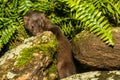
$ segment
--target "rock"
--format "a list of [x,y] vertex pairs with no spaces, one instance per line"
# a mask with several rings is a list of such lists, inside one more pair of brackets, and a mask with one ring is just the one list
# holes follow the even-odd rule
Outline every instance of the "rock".
[[56,60],[56,58],[55,58],[58,47],[57,40],[56,38],[51,32],[47,31],[40,35],[33,37],[30,38],[25,40],[24,43],[9,51],[4,54],[0,59],[0,80],[30,80],[28,79],[35,80],[53,80],[57,78]]
[[89,72],[83,73],[73,75],[69,77],[68,77],[60,80],[120,80],[120,71],[93,71]]
[[[89,32],[90,31],[83,31],[77,35],[75,37],[72,41],[73,50],[75,59],[79,62],[77,63],[80,63],[84,65],[85,68],[85,65],[89,67],[92,67],[102,69],[106,69],[110,70],[115,69],[120,69],[120,28],[113,28],[113,35],[114,43],[115,43],[114,47],[109,46],[98,37],[94,34]],[[81,67],[80,65],[79,68]]]

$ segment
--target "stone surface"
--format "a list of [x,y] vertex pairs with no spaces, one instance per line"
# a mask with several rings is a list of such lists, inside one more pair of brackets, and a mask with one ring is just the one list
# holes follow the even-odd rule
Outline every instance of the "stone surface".
[[79,74],[76,74],[66,78],[62,79],[63,80],[120,80],[120,71],[92,71],[90,72],[83,73]]
[[[76,36],[73,40],[72,42],[74,54],[75,60],[76,58],[78,62],[87,66],[96,68],[105,69],[120,69],[120,28],[113,28],[113,38],[115,43],[114,47],[111,47],[106,44],[101,40],[100,41],[100,37],[98,37],[94,34],[87,31],[84,31],[77,35]],[[80,65],[79,67],[81,67]]]

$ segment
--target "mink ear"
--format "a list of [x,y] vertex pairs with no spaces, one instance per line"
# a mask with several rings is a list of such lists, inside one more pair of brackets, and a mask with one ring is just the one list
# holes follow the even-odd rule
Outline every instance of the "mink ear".
[[27,25],[29,20],[29,18],[30,17],[24,16],[23,20],[24,18],[24,24]]

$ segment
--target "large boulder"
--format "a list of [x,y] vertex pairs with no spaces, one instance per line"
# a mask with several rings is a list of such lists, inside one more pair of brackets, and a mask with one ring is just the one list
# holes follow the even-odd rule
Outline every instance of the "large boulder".
[[[108,45],[100,39],[101,38],[95,35],[96,34],[91,33],[88,31],[83,31],[77,35],[75,37],[72,41],[74,56],[77,61],[81,64],[85,65],[89,67],[92,67],[102,69],[109,69],[107,70],[114,69],[120,69],[120,28],[113,28],[113,38],[115,45],[112,47]],[[80,65],[79,67],[81,67]]]
[[63,79],[61,80],[120,80],[120,71],[89,71],[91,72],[82,73],[73,75]]
[[56,46],[58,46],[56,37],[51,33],[53,32],[46,31],[40,35],[33,37],[30,38],[25,40],[24,43],[11,50],[10,50],[3,55],[0,59],[0,80],[55,80],[57,77],[56,60],[56,54],[58,47]]

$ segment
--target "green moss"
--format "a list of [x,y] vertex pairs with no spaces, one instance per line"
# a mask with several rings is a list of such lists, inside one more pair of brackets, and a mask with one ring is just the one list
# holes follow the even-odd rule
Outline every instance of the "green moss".
[[33,57],[33,55],[31,54],[36,53],[40,51],[40,48],[36,46],[34,46],[32,47],[23,49],[20,54],[20,57],[17,59],[16,66],[20,66],[19,67],[25,64],[30,61]]
[[[47,67],[46,71],[48,74],[48,80],[55,80],[57,77],[57,72],[56,74],[57,70],[56,66],[57,62],[56,59],[54,59],[52,64]],[[51,76],[52,73],[54,76]]]
[[57,63],[56,59],[54,59],[52,65],[49,66],[47,70],[47,71],[50,75],[50,73],[55,73],[57,71],[56,64]]
[[31,59],[32,61],[33,55],[31,54],[36,53],[40,53],[38,52],[42,51],[45,53],[43,54],[51,57],[53,57],[54,53],[56,52],[58,48],[57,44],[57,40],[56,40],[55,36],[53,36],[50,38],[51,39],[46,42],[43,41],[43,43],[41,43],[42,41],[41,36],[40,38],[38,43],[40,42],[40,44],[36,44],[35,45],[28,48],[23,49],[20,54],[20,58],[19,56],[17,60],[16,59],[16,64],[15,65],[19,67],[24,65],[30,61]]
[[75,43],[82,40],[86,40],[89,36],[90,32],[85,30],[82,31],[82,32],[78,34],[72,39],[72,43]]

